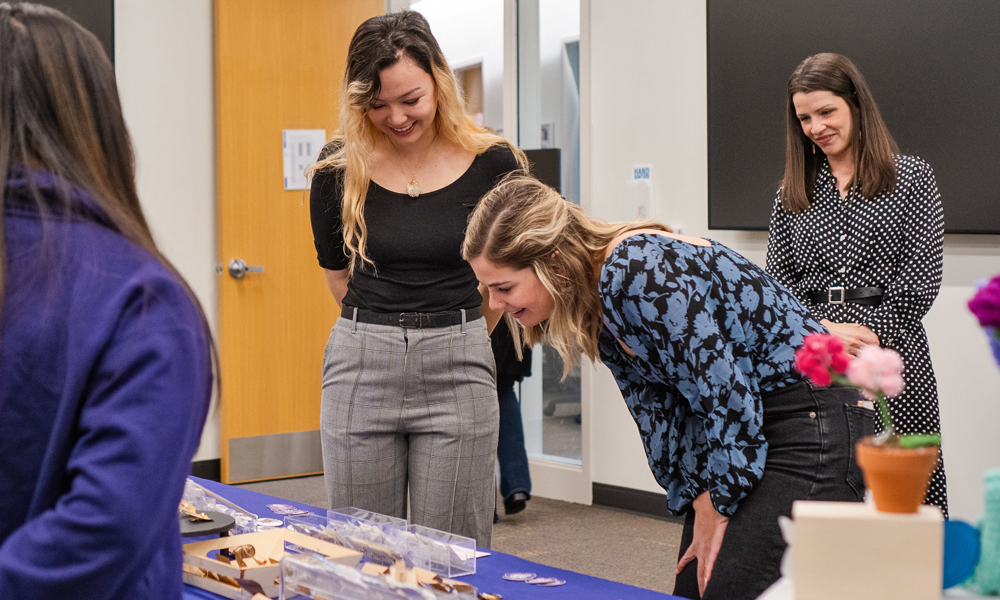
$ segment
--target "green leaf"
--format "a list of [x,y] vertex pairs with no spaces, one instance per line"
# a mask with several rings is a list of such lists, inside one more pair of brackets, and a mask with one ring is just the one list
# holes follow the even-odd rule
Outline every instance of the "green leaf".
[[941,438],[940,433],[934,433],[932,434],[908,434],[899,436],[899,443],[902,448],[916,448],[930,446],[940,446]]

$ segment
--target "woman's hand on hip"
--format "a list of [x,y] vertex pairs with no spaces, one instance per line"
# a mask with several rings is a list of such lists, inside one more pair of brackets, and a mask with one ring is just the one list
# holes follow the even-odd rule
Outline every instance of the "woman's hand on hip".
[[676,573],[679,574],[687,564],[693,560],[697,560],[697,575],[699,594],[703,594],[712,574],[714,564],[719,552],[728,523],[729,518],[718,513],[712,503],[708,492],[703,492],[693,502],[695,513],[694,529],[692,542],[678,563]]
[[879,339],[875,333],[866,326],[855,323],[835,323],[825,319],[821,319],[821,324],[825,326],[830,332],[840,338],[844,344],[846,352],[855,357],[864,345],[880,345]]

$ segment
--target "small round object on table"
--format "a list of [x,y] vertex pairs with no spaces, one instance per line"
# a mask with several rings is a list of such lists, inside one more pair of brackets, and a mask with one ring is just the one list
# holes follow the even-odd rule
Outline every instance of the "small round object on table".
[[198,537],[211,535],[215,534],[224,535],[235,526],[235,520],[232,516],[217,512],[211,511],[203,511],[204,514],[212,519],[212,521],[193,521],[189,515],[183,513],[179,513],[180,530],[182,537]]
[[259,532],[273,530],[282,527],[284,524],[282,520],[270,518],[260,518],[256,520],[256,531]]

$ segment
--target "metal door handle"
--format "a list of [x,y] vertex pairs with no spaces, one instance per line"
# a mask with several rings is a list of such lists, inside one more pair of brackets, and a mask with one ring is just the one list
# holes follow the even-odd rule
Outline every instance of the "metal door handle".
[[265,270],[263,266],[249,266],[241,259],[233,259],[228,266],[228,271],[231,277],[235,279],[241,279],[248,273],[261,273]]

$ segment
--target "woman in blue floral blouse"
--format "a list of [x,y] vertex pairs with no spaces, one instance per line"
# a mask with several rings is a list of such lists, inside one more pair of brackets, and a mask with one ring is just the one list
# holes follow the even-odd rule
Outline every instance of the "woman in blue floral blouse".
[[778,515],[790,515],[792,502],[799,499],[861,501],[863,480],[852,456],[853,441],[873,431],[873,412],[861,406],[856,390],[843,387],[813,389],[793,367],[794,352],[808,334],[827,331],[789,291],[755,264],[715,241],[674,234],[655,221],[610,224],[589,217],[550,188],[530,178],[512,178],[492,189],[481,201],[471,216],[463,251],[481,283],[489,287],[492,308],[504,310],[513,333],[529,345],[544,342],[558,350],[568,371],[582,353],[592,360],[599,358],[611,369],[642,436],[651,469],[666,492],[670,511],[686,515],[674,593],[687,598],[755,599],[777,578],[784,545],[777,523]]

